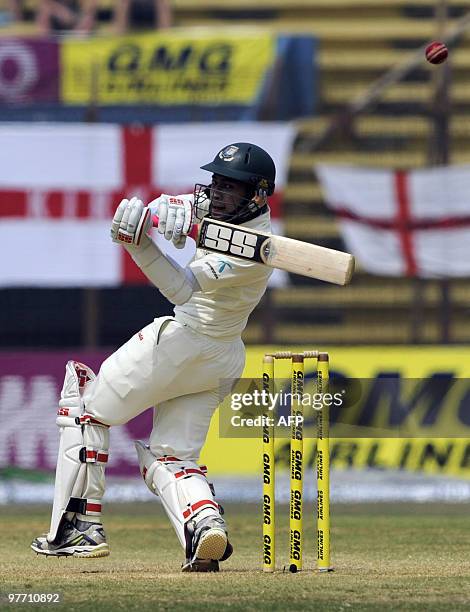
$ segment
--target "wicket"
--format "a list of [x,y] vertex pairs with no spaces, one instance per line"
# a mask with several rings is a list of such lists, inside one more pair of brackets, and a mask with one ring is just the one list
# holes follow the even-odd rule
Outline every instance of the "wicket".
[[[288,350],[265,354],[263,361],[263,390],[273,394],[274,386],[274,365],[276,359],[291,359],[291,413],[290,460],[290,506],[289,511],[290,551],[289,570],[293,573],[302,570],[303,530],[303,456],[304,452],[303,433],[303,419],[304,413],[302,400],[304,392],[304,359],[315,359],[317,366],[317,392],[322,397],[328,392],[329,374],[329,353],[314,351],[306,351],[299,353],[293,353]],[[321,409],[317,411],[317,444],[316,459],[317,481],[317,567],[320,572],[330,572],[330,532],[329,491],[329,407],[323,401]],[[273,415],[266,409],[263,418],[263,572],[274,572],[276,562],[275,539],[275,482],[274,425]]]

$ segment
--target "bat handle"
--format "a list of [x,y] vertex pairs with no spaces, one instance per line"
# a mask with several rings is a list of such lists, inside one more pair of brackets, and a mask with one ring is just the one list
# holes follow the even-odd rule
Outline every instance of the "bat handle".
[[[197,241],[198,235],[198,228],[197,224],[193,224],[189,233],[188,236],[194,240]],[[154,227],[158,227],[158,216],[156,215],[152,215],[152,226]]]

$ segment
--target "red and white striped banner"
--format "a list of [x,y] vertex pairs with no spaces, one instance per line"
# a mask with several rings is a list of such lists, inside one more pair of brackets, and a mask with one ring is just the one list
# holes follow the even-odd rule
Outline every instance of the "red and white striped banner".
[[[270,152],[277,165],[277,190],[270,202],[276,231],[280,231],[282,193],[285,184],[293,136],[293,127],[284,123],[211,123],[213,124],[168,125],[152,128],[97,124],[8,124],[0,125],[0,213],[1,238],[0,245],[0,286],[112,286],[124,283],[146,282],[139,270],[123,250],[109,239],[110,220],[121,198],[136,195],[148,202],[162,193],[190,193],[196,182],[209,183],[210,175],[198,168],[212,159],[220,148],[232,142],[243,141],[254,142]],[[190,246],[183,255],[190,258]]]
[[369,272],[380,275],[420,277],[427,278],[462,277],[470,275],[470,166],[450,166],[408,171],[371,169],[341,166],[317,165],[316,171],[322,186],[326,200],[339,219],[341,230],[347,249],[355,255],[362,268]]

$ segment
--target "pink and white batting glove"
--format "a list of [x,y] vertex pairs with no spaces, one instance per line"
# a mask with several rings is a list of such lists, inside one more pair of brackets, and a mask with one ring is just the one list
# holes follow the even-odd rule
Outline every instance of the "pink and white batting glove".
[[152,224],[150,208],[144,206],[143,202],[138,197],[134,197],[129,200],[124,198],[117,208],[111,226],[111,234],[112,240],[125,246],[134,246],[139,247],[142,243]]
[[187,236],[190,234],[194,222],[193,207],[192,201],[189,197],[179,196],[172,196],[163,194],[151,204],[151,209],[158,218],[158,232],[163,235],[168,240],[172,241],[176,248],[184,248]]

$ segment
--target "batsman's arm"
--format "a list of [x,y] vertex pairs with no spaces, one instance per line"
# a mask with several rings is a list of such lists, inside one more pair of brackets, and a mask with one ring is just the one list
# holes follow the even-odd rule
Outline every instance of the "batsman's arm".
[[167,254],[163,254],[156,244],[146,235],[142,241],[141,246],[137,248],[131,245],[124,245],[135,262],[147,277],[160,291],[169,301],[176,305],[180,305],[187,302],[195,291],[200,291],[201,288],[195,276],[189,267],[183,268]]
[[150,209],[144,206],[139,198],[123,199],[115,211],[111,226],[111,237],[113,241],[124,246],[131,256],[147,277],[161,292],[164,296],[174,304],[183,304],[189,300],[194,291],[200,290],[200,286],[191,270],[187,268],[183,268],[169,256],[163,254],[147,233],[151,224]]
[[[163,253],[147,234],[143,239],[139,249],[129,245],[125,245],[134,260],[148,278],[161,292],[170,301],[176,305],[184,304],[190,299],[194,292],[210,292],[223,287],[247,286],[259,282],[266,281],[272,272],[271,268],[254,262],[232,257],[222,257],[216,253],[208,253],[203,257],[191,262],[186,268],[182,268],[170,255]],[[198,228],[195,226],[192,237],[197,241]],[[154,223],[158,223],[158,219],[154,219]]]

